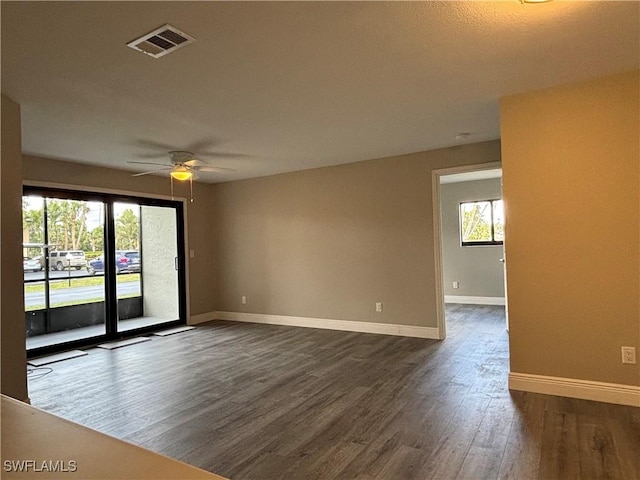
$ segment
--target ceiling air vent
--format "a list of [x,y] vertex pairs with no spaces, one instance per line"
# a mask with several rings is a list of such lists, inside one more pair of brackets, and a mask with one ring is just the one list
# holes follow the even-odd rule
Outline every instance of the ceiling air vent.
[[130,47],[154,58],[158,58],[176,50],[195,41],[194,38],[167,24],[127,44]]

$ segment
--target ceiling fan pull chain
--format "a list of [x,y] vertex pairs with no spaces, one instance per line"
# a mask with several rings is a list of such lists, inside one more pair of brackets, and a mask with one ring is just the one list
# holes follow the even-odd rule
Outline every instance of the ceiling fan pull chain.
[[174,196],[173,183],[173,178],[170,174],[171,193],[171,199],[174,200]]
[[192,203],[194,202],[193,193],[193,175],[189,178],[190,184],[190,202]]

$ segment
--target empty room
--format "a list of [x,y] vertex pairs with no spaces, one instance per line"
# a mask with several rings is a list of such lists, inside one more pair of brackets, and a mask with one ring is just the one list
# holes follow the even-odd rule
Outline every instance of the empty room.
[[640,2],[506,0],[441,2],[72,2],[0,1],[2,114],[0,167],[2,478],[155,479],[636,479],[640,478],[640,249]]

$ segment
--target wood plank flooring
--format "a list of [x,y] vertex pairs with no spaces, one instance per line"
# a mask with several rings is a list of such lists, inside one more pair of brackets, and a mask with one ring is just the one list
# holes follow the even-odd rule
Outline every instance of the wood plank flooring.
[[448,338],[444,341],[231,322],[214,322],[184,333],[110,351],[91,348],[87,356],[54,364],[52,373],[29,380],[32,404],[77,422],[232,479],[574,479],[640,479],[640,409],[507,390],[508,350],[503,307],[447,305]]

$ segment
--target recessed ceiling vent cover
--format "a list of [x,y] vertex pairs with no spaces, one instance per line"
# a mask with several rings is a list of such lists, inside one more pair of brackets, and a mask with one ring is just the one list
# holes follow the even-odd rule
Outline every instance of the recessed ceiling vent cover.
[[158,58],[174,51],[184,46],[194,42],[196,39],[167,24],[127,44],[130,47],[154,58]]

